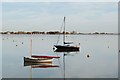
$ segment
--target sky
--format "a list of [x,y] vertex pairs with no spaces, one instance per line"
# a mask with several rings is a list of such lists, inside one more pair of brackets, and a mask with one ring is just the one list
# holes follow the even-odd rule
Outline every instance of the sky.
[[63,18],[65,15],[66,19],[66,31],[70,31],[85,32],[116,32],[114,33],[118,32],[118,3],[116,2],[3,2],[2,5],[2,31],[59,31],[63,21]]

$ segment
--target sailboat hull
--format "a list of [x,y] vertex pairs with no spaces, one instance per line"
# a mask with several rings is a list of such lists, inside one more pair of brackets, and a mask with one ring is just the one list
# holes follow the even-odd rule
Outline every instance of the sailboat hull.
[[38,63],[52,63],[52,61],[53,59],[41,58],[34,58],[24,57],[24,62],[25,62]]
[[67,46],[57,45],[53,45],[56,47],[56,50],[54,51],[59,52],[68,52],[75,51],[79,51],[79,47],[73,46]]

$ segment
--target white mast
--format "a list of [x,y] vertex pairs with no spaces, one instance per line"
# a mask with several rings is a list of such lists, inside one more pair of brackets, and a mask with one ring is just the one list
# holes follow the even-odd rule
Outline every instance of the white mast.
[[63,38],[63,43],[65,46],[65,18],[67,17],[64,17],[64,29],[63,33],[64,31]]

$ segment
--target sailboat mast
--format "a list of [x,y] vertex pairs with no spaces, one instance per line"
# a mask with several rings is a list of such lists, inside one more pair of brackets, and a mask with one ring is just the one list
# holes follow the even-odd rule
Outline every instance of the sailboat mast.
[[65,29],[65,18],[67,17],[64,17],[64,29],[63,33],[64,31],[63,38],[63,43],[65,46],[65,32],[66,34]]

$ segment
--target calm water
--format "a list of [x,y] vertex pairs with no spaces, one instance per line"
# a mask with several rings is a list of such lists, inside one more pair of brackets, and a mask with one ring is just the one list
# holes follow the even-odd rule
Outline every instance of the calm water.
[[[65,56],[65,77],[67,78],[117,78],[118,76],[118,36],[116,35],[71,35],[67,35],[67,41],[73,41],[77,46],[79,42],[80,44],[80,52],[64,53],[68,55]],[[30,35],[3,35],[2,38],[2,56],[3,60],[2,71],[2,77],[5,78],[31,78],[29,77],[36,78],[62,78],[64,77],[63,74],[63,53],[55,53],[53,50],[53,45],[56,44],[58,37],[58,35],[32,35],[32,54],[43,55],[53,55],[62,57],[59,59],[55,59],[53,60],[53,64],[57,65],[60,67],[50,68],[32,68],[32,71],[30,66],[25,67],[24,64],[23,58],[24,56],[28,56],[30,55],[29,50],[30,52]],[[60,37],[60,43],[58,44],[61,44],[62,40]],[[85,56],[89,54],[90,56],[88,59],[87,56]]]

